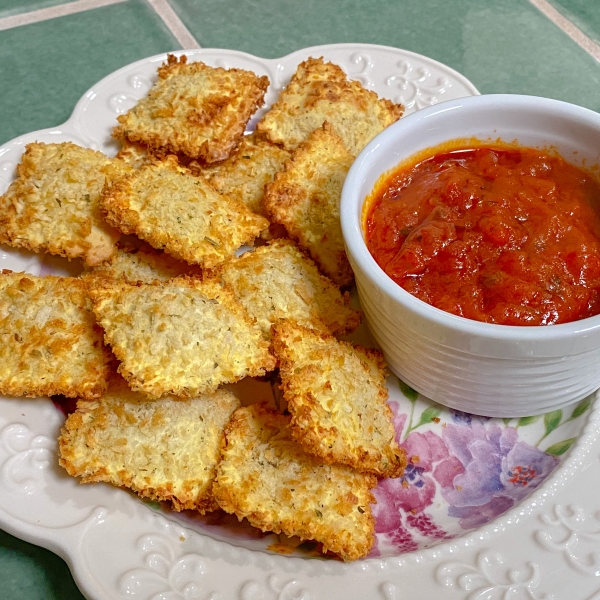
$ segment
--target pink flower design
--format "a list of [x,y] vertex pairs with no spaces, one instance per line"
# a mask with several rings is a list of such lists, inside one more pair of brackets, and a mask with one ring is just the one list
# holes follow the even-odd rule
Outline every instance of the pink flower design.
[[415,514],[409,513],[407,516],[407,524],[411,527],[418,530],[423,535],[430,538],[439,539],[451,539],[456,536],[447,533],[435,523],[431,515],[424,512]]
[[450,504],[449,515],[460,519],[460,526],[466,529],[482,525],[503,513],[528,495],[545,479],[558,463],[557,458],[519,440],[517,430],[511,427],[501,428],[495,423],[486,424],[471,422],[469,426],[449,424],[442,434],[451,455],[435,468],[433,476],[441,486],[444,499]]
[[397,553],[413,551],[436,540],[454,538],[434,521],[435,510],[427,510],[439,499],[438,490],[447,504],[447,516],[456,518],[461,529],[469,529],[483,525],[508,510],[542,483],[559,462],[558,458],[518,439],[518,430],[481,417],[453,411],[452,422],[443,424],[441,436],[430,429],[417,432],[412,430],[433,420],[434,411],[429,407],[422,415],[430,414],[413,426],[412,411],[406,440],[401,442],[402,433],[406,426],[407,414],[400,414],[397,403],[391,403],[397,440],[406,452],[408,464],[403,475],[398,478],[381,480],[374,492],[377,502],[373,507],[378,542],[371,555],[380,555],[380,542],[389,542]]
[[[423,433],[413,432],[400,445],[405,450],[408,462],[405,472],[401,477],[381,480],[374,492],[377,502],[373,507],[376,523],[375,528],[377,533],[386,534],[387,539],[401,552],[416,550],[418,545],[406,525],[417,530],[422,535],[439,539],[446,536],[446,532],[434,524],[430,516],[423,514],[424,510],[433,503],[436,493],[436,483],[432,475],[434,465],[449,457],[448,450],[443,440],[431,430]],[[399,415],[396,407],[392,404],[397,436],[399,440],[407,415]]]
[[418,543],[414,539],[409,531],[401,525],[389,535],[390,540],[400,553],[416,551],[419,547]]
[[381,480],[374,493],[378,504],[374,506],[378,532],[388,531],[396,527],[399,519],[398,510],[415,513],[423,511],[427,507],[431,505],[436,493],[436,483],[432,476],[433,464],[449,457],[446,446],[441,438],[430,430],[423,433],[415,432],[411,433],[401,445],[406,452],[408,463],[404,473],[401,477]]

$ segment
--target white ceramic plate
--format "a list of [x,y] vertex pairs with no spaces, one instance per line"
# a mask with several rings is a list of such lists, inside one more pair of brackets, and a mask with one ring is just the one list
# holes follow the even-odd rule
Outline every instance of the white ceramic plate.
[[[125,491],[102,484],[81,486],[58,467],[55,441],[64,418],[50,400],[0,399],[0,526],[12,534],[55,551],[67,560],[84,595],[97,600],[132,597],[151,600],[194,599],[284,600],[433,598],[498,599],[600,598],[600,557],[595,552],[600,542],[600,520],[595,512],[600,498],[600,411],[590,398],[576,406],[540,417],[506,421],[481,418],[445,409],[418,396],[391,376],[388,383],[399,438],[412,461],[403,479],[383,481],[377,490],[377,545],[371,557],[348,565],[332,559],[321,560],[313,545],[262,534],[222,516],[175,515],[164,508],[144,502]],[[216,66],[239,67],[268,75],[272,83],[266,100],[269,105],[303,58],[320,55],[341,65],[348,74],[381,95],[405,103],[408,112],[448,99],[478,93],[469,81],[448,67],[414,53],[377,46],[345,44],[304,49],[281,59],[267,60],[228,50],[191,50],[185,54]],[[60,127],[27,134],[0,147],[0,193],[9,185],[25,144],[32,141],[54,142],[68,140],[112,154],[115,150],[109,135],[117,116],[147,92],[164,54],[135,63],[106,77],[82,97],[69,121]],[[70,270],[63,261],[2,248],[0,267],[40,274]],[[271,395],[269,384],[251,386],[247,382],[237,387],[241,395]],[[369,345],[369,334],[363,327],[354,339]]]

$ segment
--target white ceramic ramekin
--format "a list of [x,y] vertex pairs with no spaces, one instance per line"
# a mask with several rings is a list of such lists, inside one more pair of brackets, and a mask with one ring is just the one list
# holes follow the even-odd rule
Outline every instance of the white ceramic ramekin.
[[511,95],[484,95],[449,101],[414,113],[389,127],[368,144],[351,167],[344,185],[341,202],[341,222],[349,260],[354,270],[361,304],[369,327],[384,353],[390,369],[409,385],[432,400],[459,410],[493,417],[521,417],[549,412],[582,399],[600,387],[600,315],[570,323],[549,326],[519,327],[483,323],[452,315],[431,306],[414,297],[392,281],[378,265],[366,248],[363,229],[363,204],[380,176],[419,151],[459,138],[511,142],[516,141],[523,146],[556,149],[568,162],[589,168],[600,163],[600,114],[577,106],[545,98]]

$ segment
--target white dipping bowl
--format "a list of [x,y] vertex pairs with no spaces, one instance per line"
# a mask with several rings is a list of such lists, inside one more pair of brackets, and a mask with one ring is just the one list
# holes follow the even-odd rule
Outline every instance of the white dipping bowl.
[[600,387],[600,315],[569,323],[546,326],[507,326],[480,322],[453,315],[431,306],[408,293],[387,276],[370,254],[365,243],[363,223],[363,203],[381,176],[418,152],[455,139],[474,138],[492,143],[498,141],[543,149],[551,147],[570,163],[589,167],[600,164],[600,114],[581,107],[550,99],[513,95],[483,95],[448,101],[411,114],[386,129],[369,143],[358,157],[347,175],[341,198],[341,223],[348,256],[355,275],[359,296],[368,326],[383,352],[390,369],[411,387],[432,400],[458,410],[491,417],[520,417],[545,413],[578,401]]

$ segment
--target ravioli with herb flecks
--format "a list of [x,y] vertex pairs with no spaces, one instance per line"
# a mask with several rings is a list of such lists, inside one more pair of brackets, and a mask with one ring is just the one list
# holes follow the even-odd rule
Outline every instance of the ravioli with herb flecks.
[[267,213],[273,221],[284,226],[290,236],[297,240],[300,246],[308,251],[323,273],[339,286],[349,286],[353,280],[353,273],[346,255],[340,221],[340,199],[343,185],[348,171],[354,160],[341,139],[326,122],[322,127],[316,130],[294,151],[290,160],[285,163],[284,170],[276,174],[274,180],[266,186],[264,205]]
[[264,333],[270,337],[271,326],[281,319],[292,319],[306,326],[316,328],[339,336],[352,332],[360,323],[360,312],[350,307],[348,292],[343,293],[326,277],[321,274],[313,261],[290,240],[281,239],[247,252],[222,264],[216,271],[215,277],[233,290],[235,295],[257,321]]
[[325,121],[330,123],[335,131],[343,140],[345,146],[353,156],[357,156],[367,143],[385,128],[400,118],[404,112],[404,107],[387,99],[379,98],[375,92],[365,89],[358,81],[350,80],[339,66],[319,58],[309,58],[298,66],[288,85],[284,89],[275,103],[263,117],[257,126],[257,131],[267,136],[270,141],[281,145],[288,150],[293,150],[301,143],[307,140],[311,133],[322,126]]
[[105,340],[120,363],[118,370],[134,390],[155,398],[167,395],[190,397],[215,391],[222,384],[235,382],[247,376],[261,376],[275,368],[275,360],[261,331],[230,291],[213,282],[183,277],[159,283],[131,285],[125,282],[99,278],[89,280],[89,293],[96,316],[105,333]]
[[4,271],[0,274],[0,394],[33,397],[62,394],[69,397],[98,398],[106,390],[111,354],[103,345],[102,332],[96,324],[87,295],[84,282],[77,278],[52,276],[38,277],[29,274]]
[[247,123],[256,110],[262,106],[265,92],[269,84],[268,78],[243,69],[212,67],[200,62],[188,63],[185,54],[178,59],[173,55],[168,55],[167,63],[158,68],[158,79],[146,97],[141,100],[125,114],[117,117],[119,124],[112,134],[117,138],[125,138],[132,142],[140,142],[152,149],[161,149],[174,153],[183,153],[192,158],[197,158],[209,164],[226,159],[234,150],[242,138]]
[[213,488],[216,501],[222,509],[237,516],[239,520],[245,518],[258,529],[322,542],[323,552],[332,551],[346,561],[356,560],[368,554],[374,542],[374,520],[370,505],[375,501],[371,492],[377,482],[376,477],[364,474],[344,465],[328,465],[306,452],[290,437],[289,418],[261,403],[236,410],[226,429],[221,461],[217,468],[217,475]]
[[75,412],[69,415],[59,438],[60,463],[70,475],[81,478],[84,483],[104,481],[114,485],[128,487],[143,497],[171,503],[175,510],[197,510],[203,514],[218,508],[211,492],[225,428],[232,414],[239,406],[239,401],[230,391],[220,390],[214,394],[185,399],[166,397],[159,400],[148,400],[144,395],[131,391],[122,379],[114,377],[108,392],[100,399],[92,401],[79,400]]
[[17,178],[0,199],[0,242],[37,252],[43,251],[69,258],[82,258],[90,267],[110,258],[120,234],[104,221],[100,212],[99,197],[105,183],[121,175],[130,168],[124,163],[109,158],[100,152],[78,146],[69,142],[55,144],[33,143],[27,145],[17,169]]
[[157,249],[161,249],[178,259],[207,268],[212,268],[235,253],[241,246],[252,242],[270,224],[266,219],[251,212],[243,203],[221,195],[203,178],[194,176],[186,169],[179,166],[176,157],[169,155],[166,159],[141,166],[137,171],[104,188],[100,202],[106,219],[112,226],[127,234],[135,234]]
[[290,321],[281,321],[273,327],[273,350],[279,362],[283,394],[291,414],[291,432],[293,437],[309,452],[328,462],[339,462],[378,476],[401,477],[406,465],[406,455],[396,442],[391,410],[387,404],[388,392],[385,383],[385,363],[381,352],[337,340],[333,337],[298,325]]

